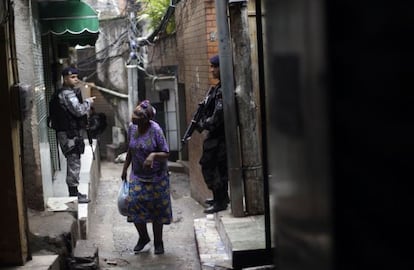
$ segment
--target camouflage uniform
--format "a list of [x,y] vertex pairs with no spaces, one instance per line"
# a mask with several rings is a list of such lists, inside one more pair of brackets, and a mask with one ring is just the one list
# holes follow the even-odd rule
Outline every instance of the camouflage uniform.
[[69,125],[68,130],[57,132],[57,136],[61,149],[67,160],[67,173],[66,182],[69,188],[78,186],[79,182],[80,168],[81,164],[80,159],[80,155],[84,153],[85,144],[80,132],[84,125],[85,121],[85,117],[90,109],[91,103],[87,98],[83,103],[82,101],[81,94],[79,89],[74,89],[67,87],[65,87],[60,90],[58,94],[61,106],[67,110],[69,118],[67,120]]
[[[80,161],[80,155],[83,154],[85,145],[82,136],[80,136],[79,131],[73,132],[59,131],[61,132],[57,132],[57,137],[62,151],[66,158],[67,162],[67,171],[66,182],[69,187],[75,187],[79,185],[79,179],[81,162]],[[75,134],[74,136],[69,133]]]

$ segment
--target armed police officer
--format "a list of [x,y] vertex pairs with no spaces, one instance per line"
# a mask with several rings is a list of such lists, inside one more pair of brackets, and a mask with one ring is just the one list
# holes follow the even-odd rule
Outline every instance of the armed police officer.
[[210,71],[214,79],[218,80],[217,84],[208,90],[205,104],[206,108],[198,124],[198,131],[208,130],[208,133],[203,143],[203,151],[202,156],[199,162],[201,167],[204,180],[208,188],[213,192],[213,199],[208,199],[204,202],[210,206],[204,210],[204,213],[213,213],[227,209],[227,204],[229,203],[228,188],[227,155],[225,137],[223,103],[220,76],[220,67],[219,56],[216,55],[209,59],[210,63]]
[[81,194],[78,190],[81,162],[80,158],[84,151],[85,146],[83,137],[81,131],[86,125],[86,118],[95,97],[90,97],[83,100],[80,89],[79,88],[75,88],[79,82],[77,69],[73,67],[67,67],[62,70],[63,82],[62,88],[57,91],[58,100],[60,106],[57,106],[58,127],[56,128],[58,141],[61,149],[67,161],[67,170],[66,181],[69,191],[69,196],[78,196],[78,203],[87,203],[90,201],[85,194]]

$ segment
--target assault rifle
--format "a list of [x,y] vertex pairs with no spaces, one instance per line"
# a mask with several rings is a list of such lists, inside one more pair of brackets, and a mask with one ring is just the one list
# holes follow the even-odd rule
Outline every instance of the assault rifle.
[[194,114],[194,115],[191,121],[186,130],[184,135],[181,140],[181,143],[183,147],[191,137],[194,131],[197,127],[198,123],[201,119],[205,113],[206,108],[208,108],[210,103],[213,100],[207,96],[203,101],[198,104],[198,108]]
[[89,144],[90,145],[93,157],[93,160],[95,160],[95,155],[93,147],[93,139],[91,133],[89,119],[89,115],[87,115],[86,128],[86,133],[88,138]]

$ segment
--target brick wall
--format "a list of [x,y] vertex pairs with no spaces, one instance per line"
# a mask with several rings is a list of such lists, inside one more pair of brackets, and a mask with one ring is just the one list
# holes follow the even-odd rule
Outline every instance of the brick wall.
[[[150,47],[148,57],[150,66],[171,66],[175,65],[179,68],[177,72],[178,82],[184,86],[185,92],[186,122],[189,123],[195,110],[197,109],[197,105],[204,97],[210,85],[217,83],[212,78],[209,72],[209,64],[208,59],[212,56],[218,53],[218,41],[209,37],[215,37],[217,32],[215,15],[214,0],[189,0],[178,3],[175,12],[176,25],[177,27],[175,36],[165,39],[160,40],[154,47]],[[201,202],[207,197],[211,195],[204,182],[198,162],[201,156],[202,148],[203,134],[195,132],[188,144],[188,160],[191,191],[192,197]]]
[[174,34],[163,38],[153,47],[149,47],[149,51],[147,59],[148,61],[147,65],[153,67],[157,69],[161,67],[172,66],[177,66],[177,57],[178,53],[177,46],[177,38],[176,34]]

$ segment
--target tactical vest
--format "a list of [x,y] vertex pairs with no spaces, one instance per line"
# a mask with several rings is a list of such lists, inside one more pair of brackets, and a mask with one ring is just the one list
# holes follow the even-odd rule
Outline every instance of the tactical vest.
[[[78,130],[85,127],[85,123],[86,117],[82,116],[83,117],[76,117],[71,113],[60,103],[59,94],[63,89],[60,89],[53,94],[49,103],[49,109],[48,126],[53,129],[57,131],[65,131]],[[78,98],[80,103],[82,103],[82,98],[80,93],[75,94]]]

